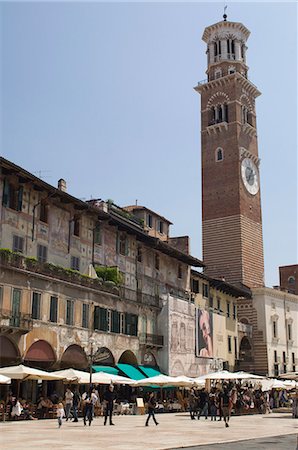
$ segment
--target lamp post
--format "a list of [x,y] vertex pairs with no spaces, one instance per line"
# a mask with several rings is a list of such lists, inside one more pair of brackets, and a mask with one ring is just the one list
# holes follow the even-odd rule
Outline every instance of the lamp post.
[[[92,382],[92,369],[94,353],[94,349],[95,339],[91,337],[90,338],[85,344],[85,352],[86,352],[89,364],[89,387],[91,390]],[[89,347],[90,349],[90,354],[89,351]]]

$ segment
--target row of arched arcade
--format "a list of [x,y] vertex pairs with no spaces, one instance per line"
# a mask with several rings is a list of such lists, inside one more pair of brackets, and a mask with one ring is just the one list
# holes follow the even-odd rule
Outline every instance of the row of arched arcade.
[[[26,352],[22,355],[18,347],[12,339],[5,335],[0,335],[0,366],[2,367],[20,364],[24,364],[29,366],[46,370],[56,370],[70,367],[81,370],[87,369],[90,363],[90,357],[80,345],[76,344],[69,345],[64,351],[59,359],[54,349],[48,341],[41,339],[37,340],[30,345]],[[105,347],[101,347],[94,350],[92,358],[93,364],[98,365],[113,367],[117,364],[127,364],[135,366],[139,364],[138,359],[134,352],[130,350],[124,350],[116,361],[112,351]],[[141,359],[140,364],[153,366],[157,366],[156,358],[152,352],[146,352]]]

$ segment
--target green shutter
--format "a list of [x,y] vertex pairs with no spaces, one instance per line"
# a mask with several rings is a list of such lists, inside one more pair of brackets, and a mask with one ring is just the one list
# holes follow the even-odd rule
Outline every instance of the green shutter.
[[100,309],[97,305],[94,309],[94,330],[99,329],[100,329],[99,319]]
[[99,322],[99,329],[103,331],[107,331],[108,327],[107,314],[107,310],[104,308],[100,308],[100,310],[99,315],[100,313]]
[[127,313],[125,315],[125,334],[130,335],[131,321],[131,314]]
[[116,333],[120,333],[120,313],[117,311],[113,310],[112,313],[112,327],[111,331]]

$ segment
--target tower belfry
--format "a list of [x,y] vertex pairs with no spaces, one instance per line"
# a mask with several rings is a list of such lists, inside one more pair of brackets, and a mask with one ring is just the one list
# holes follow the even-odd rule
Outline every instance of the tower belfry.
[[201,142],[202,164],[202,215],[203,237],[203,256],[207,274],[215,278],[224,277],[227,282],[246,285],[252,287],[264,285],[264,269],[259,164],[256,122],[255,100],[261,93],[248,79],[248,68],[246,60],[247,40],[250,34],[249,30],[241,23],[226,21],[227,17],[224,13],[224,20],[207,27],[204,31],[202,39],[207,45],[207,79],[199,83],[195,90],[201,94]]

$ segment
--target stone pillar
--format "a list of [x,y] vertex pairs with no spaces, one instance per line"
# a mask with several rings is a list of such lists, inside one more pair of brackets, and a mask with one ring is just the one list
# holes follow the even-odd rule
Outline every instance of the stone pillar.
[[213,63],[214,61],[214,44],[213,42],[208,45],[209,49],[209,54],[210,56],[209,63]]
[[227,41],[228,40],[225,39],[221,40],[221,56],[222,54],[221,58],[222,60],[226,60],[227,58]]
[[241,43],[239,41],[235,41],[235,59],[236,61],[240,61],[241,59]]

